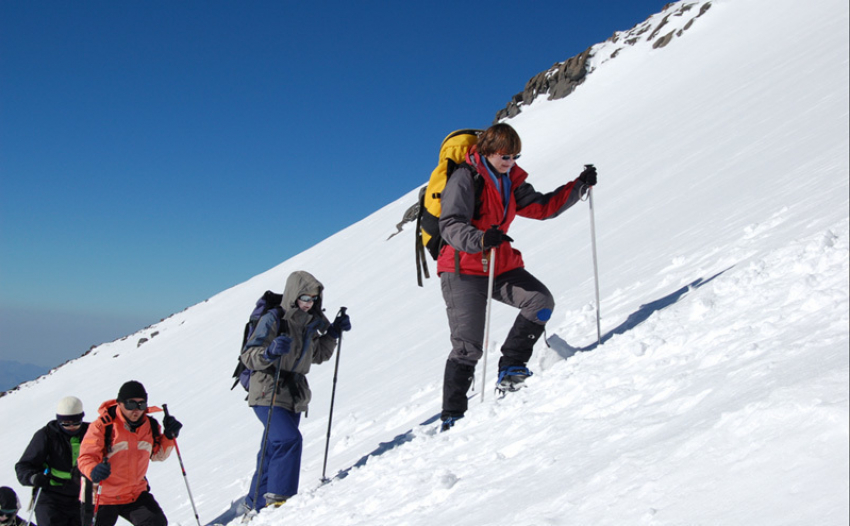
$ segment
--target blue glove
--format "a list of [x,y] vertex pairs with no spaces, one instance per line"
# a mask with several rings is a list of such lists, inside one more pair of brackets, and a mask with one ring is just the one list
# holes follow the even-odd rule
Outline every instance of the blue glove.
[[274,361],[283,355],[288,353],[290,350],[291,338],[285,335],[281,335],[274,339],[264,353],[264,358],[268,361]]
[[163,423],[164,435],[169,439],[175,439],[179,436],[179,432],[183,425],[172,416],[168,415],[163,419]]
[[347,314],[342,314],[335,319],[333,323],[333,327],[339,332],[348,331],[352,328],[350,318]]
[[106,479],[110,476],[111,472],[111,468],[110,464],[106,462],[102,462],[94,467],[91,472],[91,479],[93,483],[98,483]]
[[333,338],[338,339],[343,331],[349,331],[351,327],[350,317],[346,314],[340,314],[334,321],[327,331],[327,334],[331,335]]

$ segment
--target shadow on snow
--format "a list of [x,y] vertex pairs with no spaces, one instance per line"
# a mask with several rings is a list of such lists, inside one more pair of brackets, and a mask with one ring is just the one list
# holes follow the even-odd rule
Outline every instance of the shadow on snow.
[[[340,470],[332,477],[323,481],[323,485],[334,480],[338,480],[346,478],[353,469],[365,466],[371,457],[378,457],[395,448],[413,440],[414,438],[413,428],[404,433],[398,435],[390,441],[380,443],[376,449],[360,458],[358,461],[348,468]],[[243,515],[245,510],[242,505],[246,496],[243,496],[231,502],[230,508],[206,524],[206,526],[214,526],[225,525]],[[440,414],[437,413],[420,424],[422,426],[430,425],[440,419]]]
[[[602,335],[601,339],[602,345],[615,336],[628,332],[648,319],[655,313],[675,304],[689,292],[707,284],[730,269],[730,267],[706,279],[699,278],[685,286],[663,297],[649,303],[641,305],[638,310],[629,315],[620,325]],[[579,352],[589,352],[595,350],[599,345],[598,341],[584,347],[575,348],[570,345],[556,334],[554,334],[546,340],[550,347],[563,359],[567,359]]]

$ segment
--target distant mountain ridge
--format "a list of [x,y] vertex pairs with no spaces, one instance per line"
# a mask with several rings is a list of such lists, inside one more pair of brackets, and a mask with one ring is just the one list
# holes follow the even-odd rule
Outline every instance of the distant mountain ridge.
[[614,58],[627,46],[636,46],[642,43],[651,43],[653,50],[667,46],[674,38],[679,37],[694,24],[695,20],[711,8],[712,1],[703,0],[695,2],[671,3],[665,6],[661,13],[654,14],[628,31],[617,32],[604,42],[591,46],[581,53],[555,65],[531,78],[527,83],[523,91],[515,94],[505,107],[497,112],[494,122],[514,117],[522,111],[522,107],[531,104],[538,96],[548,95],[547,100],[556,100],[566,97],[574,91],[598,65]]
[[50,368],[12,361],[0,360],[0,392],[4,393],[14,388],[24,382],[36,379],[40,376],[49,372]]

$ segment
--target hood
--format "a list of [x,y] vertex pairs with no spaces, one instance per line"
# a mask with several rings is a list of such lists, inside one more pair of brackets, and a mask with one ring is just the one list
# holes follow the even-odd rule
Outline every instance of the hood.
[[312,275],[305,271],[295,271],[288,277],[283,294],[281,305],[285,312],[284,318],[288,320],[293,320],[293,316],[302,311],[298,307],[296,303],[297,298],[303,294],[315,295],[319,297],[309,312],[314,315],[320,314],[322,310],[322,305],[323,285]]
[[116,407],[118,403],[116,399],[112,399],[104,402],[99,406],[98,411],[99,416],[103,416],[108,415],[108,410],[112,407]]

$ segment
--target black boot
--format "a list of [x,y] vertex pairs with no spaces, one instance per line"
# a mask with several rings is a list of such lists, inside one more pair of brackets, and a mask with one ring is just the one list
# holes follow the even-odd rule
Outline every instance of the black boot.
[[443,407],[441,415],[441,419],[445,422],[449,419],[456,419],[462,417],[466,411],[468,406],[467,392],[472,384],[475,369],[474,366],[459,363],[452,360],[447,360],[444,374],[443,397]]
[[528,320],[522,316],[518,315],[513,326],[509,332],[501,349],[502,355],[499,362],[499,372],[513,366],[525,366],[532,356],[533,346],[542,334],[544,330],[545,326]]

